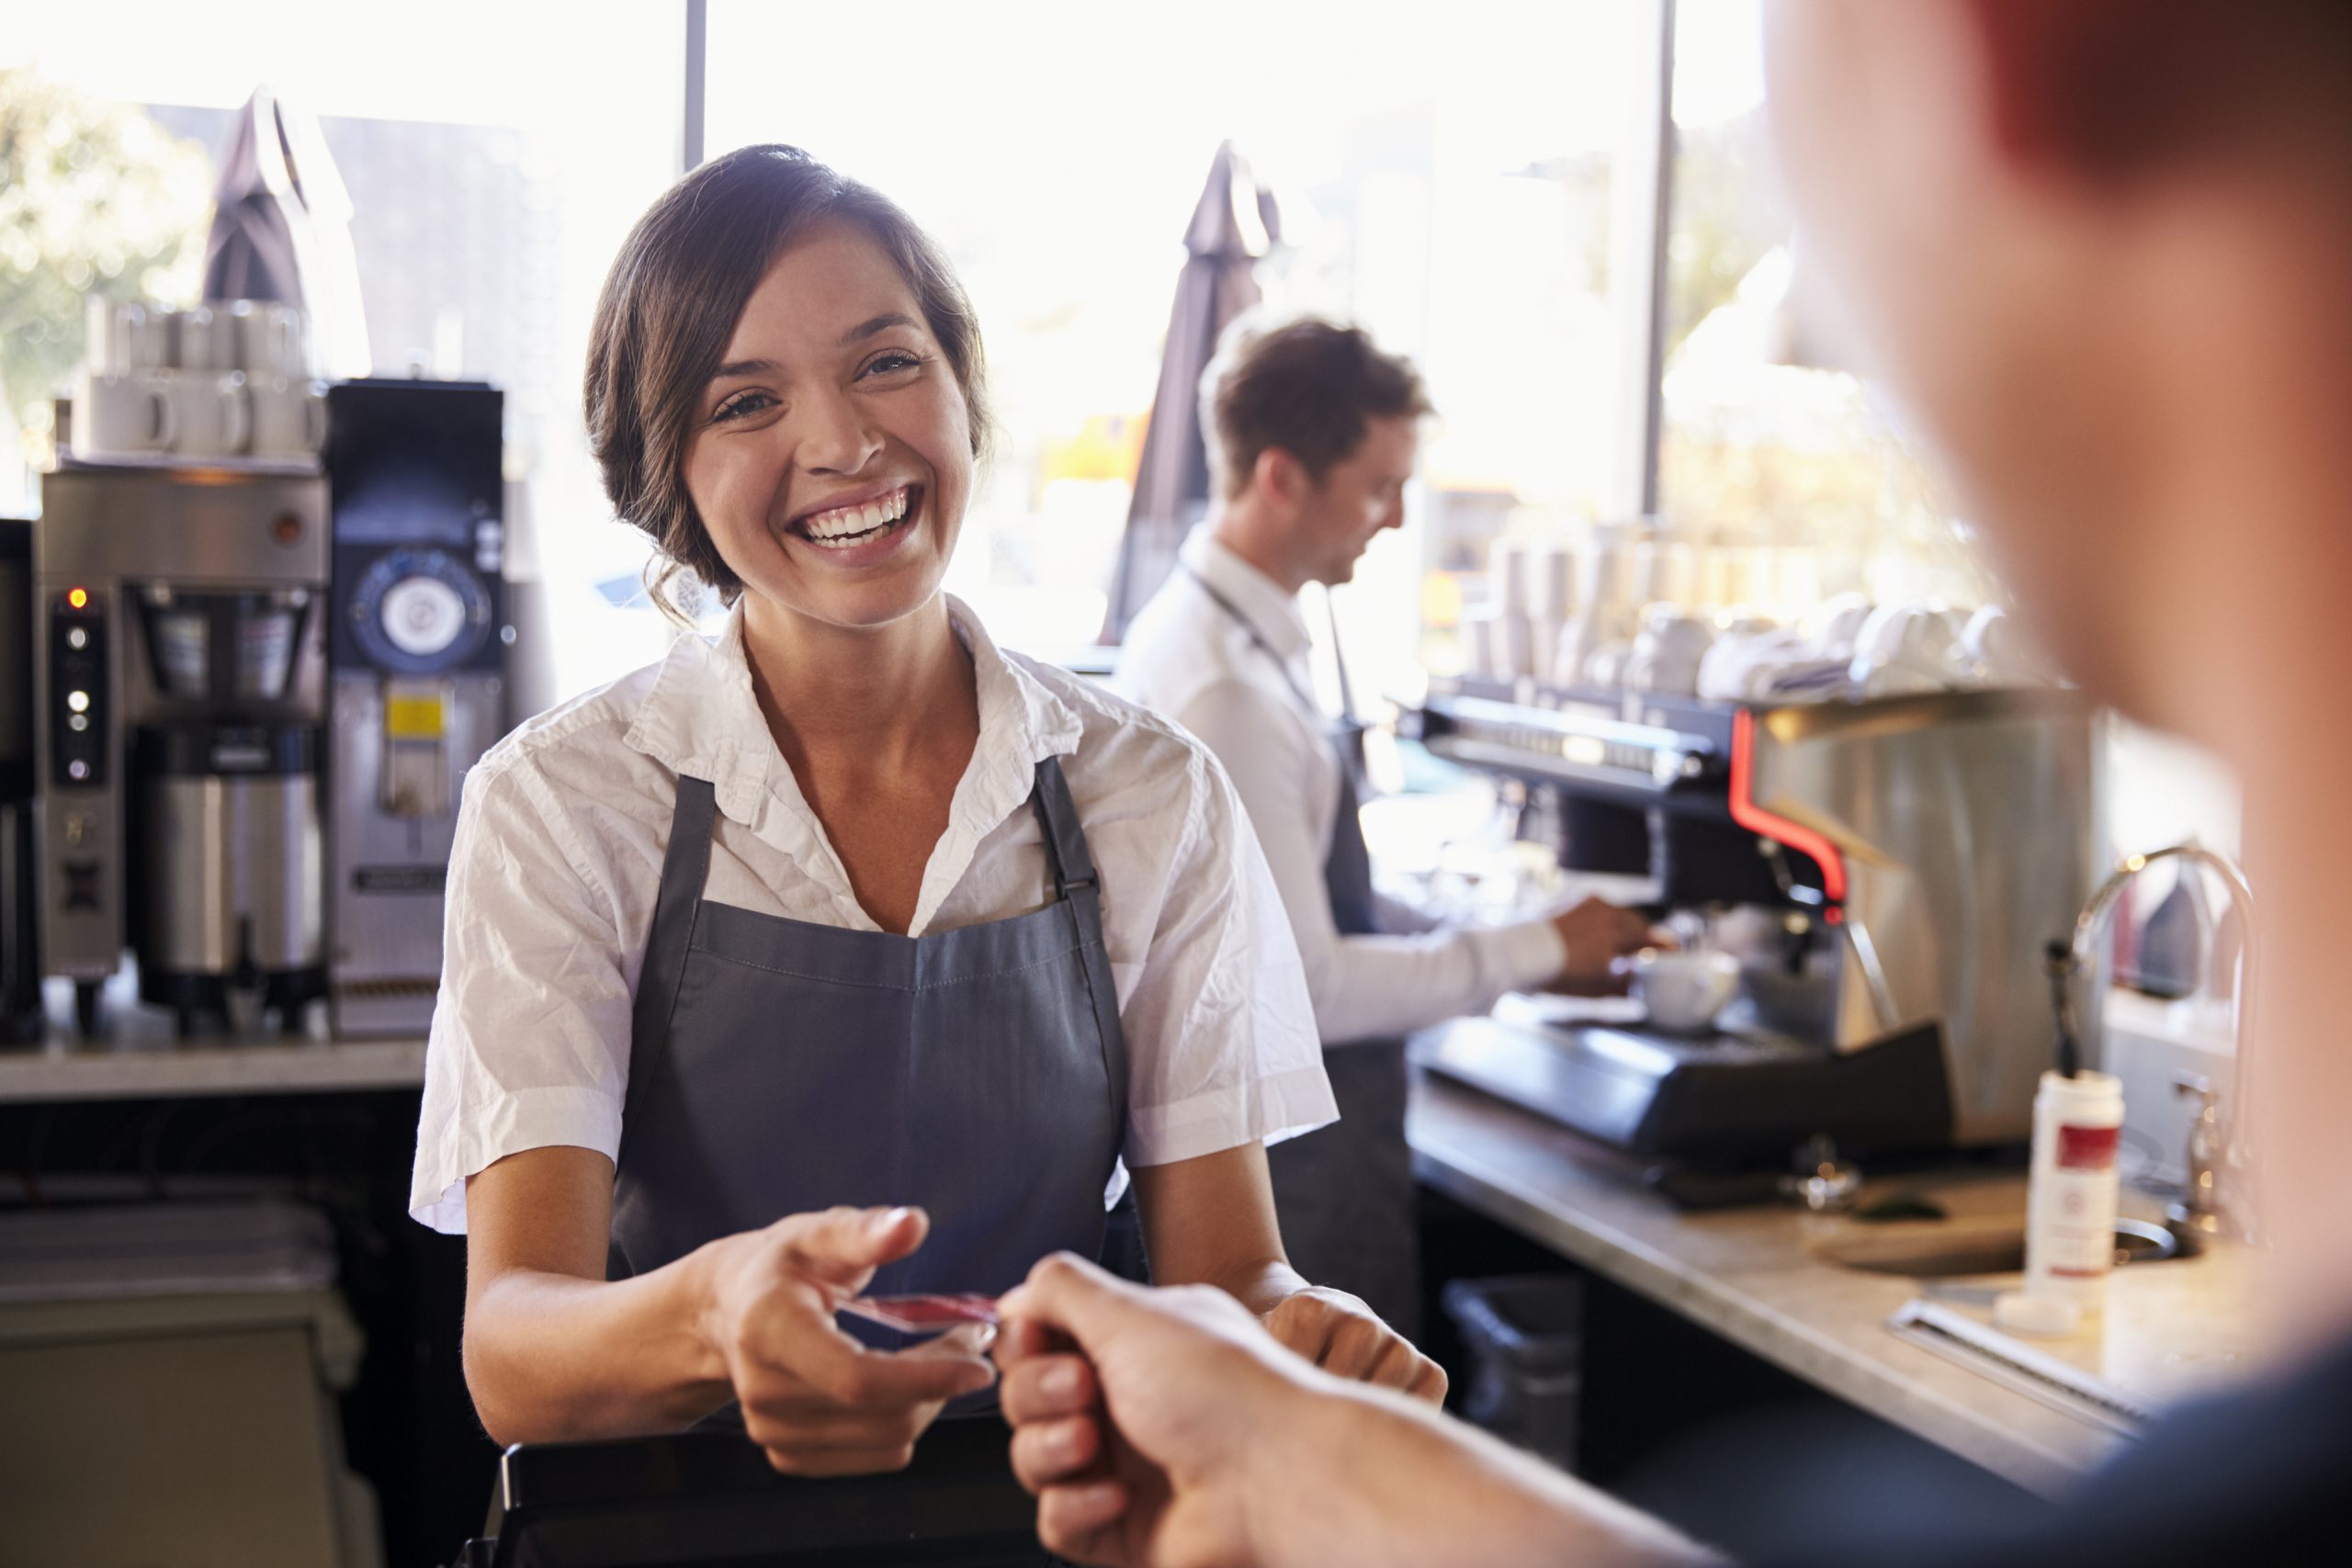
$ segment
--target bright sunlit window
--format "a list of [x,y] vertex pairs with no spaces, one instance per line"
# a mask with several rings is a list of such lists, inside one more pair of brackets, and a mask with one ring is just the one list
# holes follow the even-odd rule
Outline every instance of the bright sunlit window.
[[980,312],[1006,439],[968,523],[950,583],[1017,641],[1041,649],[1091,642],[1101,624],[1157,378],[1186,226],[1221,141],[1232,140],[1278,202],[1283,242],[1257,271],[1270,310],[1314,310],[1353,319],[1420,364],[1438,408],[1406,529],[1379,542],[1338,604],[1349,656],[1366,688],[1409,681],[1419,650],[1400,630],[1423,620],[1450,637],[1459,572],[1483,563],[1485,543],[1518,506],[1595,507],[1618,435],[1618,331],[1607,278],[1611,165],[1630,127],[1630,77],[1645,7],[1605,1],[1541,6],[1476,3],[1448,7],[1442,27],[1426,8],[1369,6],[1346,12],[1217,3],[1180,6],[903,7],[879,48],[871,11],[716,0],[710,14],[707,145],[712,154],[753,141],[790,141],[893,197],[948,248]]

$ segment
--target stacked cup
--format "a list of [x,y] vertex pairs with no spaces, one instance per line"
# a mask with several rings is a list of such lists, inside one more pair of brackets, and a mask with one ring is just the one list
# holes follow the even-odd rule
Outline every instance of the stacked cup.
[[302,313],[277,301],[215,301],[179,310],[94,296],[88,300],[85,363],[76,382],[71,435],[74,454],[85,460],[172,455],[200,458],[243,457],[288,459],[314,455],[324,443],[326,409],[322,387],[308,376]]

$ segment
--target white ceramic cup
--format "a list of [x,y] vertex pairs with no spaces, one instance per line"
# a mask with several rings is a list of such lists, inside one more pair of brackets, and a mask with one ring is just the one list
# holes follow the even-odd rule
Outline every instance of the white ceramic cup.
[[228,372],[239,368],[240,347],[238,323],[225,303],[219,307],[202,303],[173,313],[175,339],[175,367],[192,372]]
[[1651,1025],[1672,1032],[1693,1032],[1705,1030],[1736,993],[1740,969],[1739,962],[1728,953],[1708,950],[1686,951],[1645,948],[1634,960],[1631,991]]
[[239,335],[240,366],[254,379],[281,378],[297,382],[306,379],[302,312],[295,307],[273,301],[238,300],[231,308]]
[[1651,605],[1620,674],[1621,682],[1631,689],[1686,694],[1696,693],[1701,664],[1714,638],[1714,629],[1705,619],[1685,615],[1670,604]]
[[126,376],[140,370],[164,367],[170,361],[167,313],[136,301],[120,300],[92,295],[85,303],[85,365],[91,375],[106,377]]
[[256,456],[298,456],[317,453],[323,446],[326,430],[327,405],[320,384],[306,380],[267,376],[247,378],[246,390],[251,405],[250,451]]
[[242,373],[232,371],[223,374],[184,370],[169,377],[164,383],[175,407],[175,431],[170,449],[197,457],[227,457],[244,452],[252,435],[252,405]]
[[90,457],[144,454],[166,451],[177,431],[176,408],[162,378],[154,373],[105,375],[85,373],[76,383],[69,434],[75,455]]

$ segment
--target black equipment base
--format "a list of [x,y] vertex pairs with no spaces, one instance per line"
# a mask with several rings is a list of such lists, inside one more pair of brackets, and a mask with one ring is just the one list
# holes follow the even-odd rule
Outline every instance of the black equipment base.
[[1412,1038],[1412,1061],[1426,1069],[1506,1100],[1604,1143],[1638,1156],[1720,1166],[1758,1162],[1781,1164],[1815,1134],[1827,1134],[1842,1152],[1903,1152],[1951,1146],[1953,1123],[1939,1032],[1930,1024],[1846,1055],[1768,1037],[1717,1035],[1684,1038],[1635,1029],[1601,1025],[1532,1027],[1472,1017],[1454,1021]]
[[503,1459],[493,1540],[471,1542],[455,1562],[462,1568],[616,1568],[641,1564],[704,1568],[756,1563],[789,1568],[925,1565],[933,1568],[1040,1568],[1050,1561],[1035,1535],[1035,1503],[1010,1475],[1006,1425],[994,1415],[938,1422],[919,1440],[912,1466],[896,1474],[817,1479],[781,1476],[743,1436],[721,1431],[613,1441],[514,1446]]

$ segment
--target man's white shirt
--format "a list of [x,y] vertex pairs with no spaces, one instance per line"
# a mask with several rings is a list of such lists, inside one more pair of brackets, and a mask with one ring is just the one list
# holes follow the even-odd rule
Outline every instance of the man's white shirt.
[[1561,938],[1549,919],[1488,929],[1432,930],[1418,911],[1381,898],[1382,935],[1342,936],[1334,925],[1324,873],[1337,819],[1341,780],[1331,717],[1311,705],[1310,635],[1295,597],[1211,537],[1205,526],[1194,530],[1180,552],[1180,567],[1128,628],[1114,684],[1121,694],[1174,720],[1209,746],[1233,780],[1258,835],[1299,946],[1318,1030],[1326,1044],[1396,1036],[1451,1017],[1484,1012],[1504,993],[1551,980],[1566,962]]

